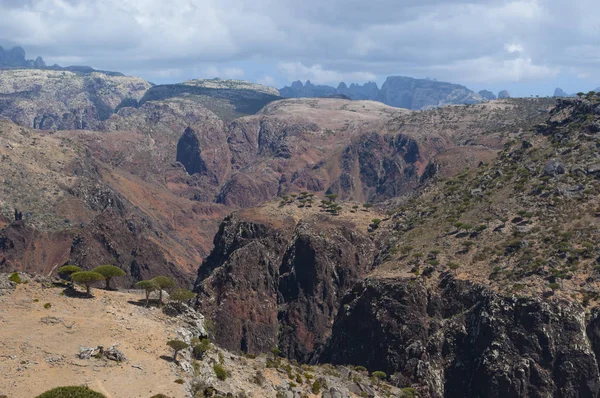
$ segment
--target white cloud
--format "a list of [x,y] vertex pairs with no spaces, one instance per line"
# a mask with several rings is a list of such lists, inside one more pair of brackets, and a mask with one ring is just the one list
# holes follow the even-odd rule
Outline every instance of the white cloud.
[[273,86],[273,88],[276,84],[276,79],[268,74],[257,79],[257,83],[267,86]]
[[287,63],[283,62],[278,64],[279,69],[290,79],[310,80],[313,83],[338,83],[342,81],[359,82],[365,82],[375,80],[376,76],[372,73],[368,72],[346,72],[344,73],[333,70],[324,69],[321,65],[317,64],[308,67],[299,62],[291,63]]
[[[461,79],[460,83],[483,82],[488,78],[500,83],[550,78],[561,72],[577,76],[600,68],[598,50],[600,32],[600,4],[595,0],[563,1],[559,0],[315,0],[144,0],[0,0],[0,44],[19,44],[25,46],[31,56],[42,55],[50,62],[65,62],[72,60],[101,68],[177,77],[176,70],[188,77],[212,77],[208,72],[216,72],[223,78],[259,78],[281,74],[287,79],[304,79],[324,83],[363,81],[389,75],[434,76],[440,80]],[[267,68],[248,68],[247,63],[262,63]]]
[[507,44],[506,43],[505,48],[508,53],[523,53],[524,51],[523,47],[520,44],[516,43],[510,43],[512,44]]
[[217,77],[225,79],[240,79],[244,77],[245,73],[244,69],[232,67],[220,68],[214,65],[203,69],[199,69],[197,73],[198,77],[208,77],[210,78]]

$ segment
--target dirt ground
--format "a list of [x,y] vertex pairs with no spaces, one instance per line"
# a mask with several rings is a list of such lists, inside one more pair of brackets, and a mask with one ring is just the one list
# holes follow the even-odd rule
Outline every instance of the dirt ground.
[[[19,284],[15,290],[7,290],[0,297],[0,394],[12,398],[32,398],[45,391],[58,386],[77,385],[86,385],[110,398],[148,397],[161,393],[174,398],[185,397],[183,386],[174,382],[178,379],[174,364],[160,358],[173,354],[165,343],[175,336],[173,322],[169,322],[164,314],[155,308],[148,309],[131,303],[142,299],[142,293],[107,292],[99,289],[93,289],[94,299],[85,299],[64,296],[62,288],[43,288],[37,283]],[[123,363],[100,359],[81,360],[77,356],[80,346],[94,347],[101,345],[107,348],[116,343],[129,360]],[[51,308],[44,308],[45,303],[51,303]]]

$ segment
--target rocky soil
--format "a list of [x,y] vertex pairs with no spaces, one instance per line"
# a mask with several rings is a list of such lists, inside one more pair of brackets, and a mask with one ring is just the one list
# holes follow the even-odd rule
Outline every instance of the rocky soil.
[[[14,284],[7,281],[8,273],[0,275],[0,394],[17,398],[29,398],[57,386],[85,385],[109,398],[126,397],[149,397],[158,394],[173,398],[222,396],[245,397],[318,397],[329,398],[352,397],[412,397],[412,390],[400,390],[384,382],[377,382],[362,368],[339,366],[315,366],[301,365],[273,355],[241,356],[209,344],[202,358],[194,358],[190,348],[180,351],[176,362],[172,358],[173,352],[165,343],[172,339],[180,339],[189,343],[206,333],[204,318],[183,304],[168,304],[163,311],[153,306],[144,308],[142,292],[108,292],[98,289],[93,290],[94,298],[78,298],[63,294],[64,288],[53,285],[49,279],[24,274],[20,275],[24,283]],[[79,355],[100,345],[107,349],[114,345],[125,358],[121,361]],[[218,379],[214,366],[222,367],[225,376]]]

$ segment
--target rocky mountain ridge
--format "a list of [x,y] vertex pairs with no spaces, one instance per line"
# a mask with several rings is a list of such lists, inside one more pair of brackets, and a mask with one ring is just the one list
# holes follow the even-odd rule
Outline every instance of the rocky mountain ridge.
[[[498,98],[493,93],[484,90],[478,93],[472,91],[463,86],[429,79],[419,79],[397,76],[392,76],[387,78],[380,90],[375,82],[371,82],[361,85],[353,83],[349,86],[342,82],[336,88],[324,85],[313,85],[309,80],[304,84],[299,80],[279,90],[282,96],[288,98],[319,97],[327,97],[342,96],[354,100],[369,100],[378,101],[391,106],[414,110],[426,109],[451,104],[472,104],[481,102],[485,100],[494,100]],[[502,98],[508,98],[505,93],[501,92],[503,94]]]

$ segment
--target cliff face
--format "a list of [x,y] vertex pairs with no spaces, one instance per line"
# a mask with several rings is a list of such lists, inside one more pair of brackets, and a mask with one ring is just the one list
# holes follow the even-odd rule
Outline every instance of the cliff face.
[[347,218],[331,220],[326,216],[313,213],[300,220],[291,215],[287,218],[262,210],[258,214],[233,214],[223,222],[215,239],[215,249],[200,267],[195,289],[198,293],[198,308],[213,319],[219,333],[215,336],[219,344],[232,350],[254,353],[267,351],[277,346],[289,357],[305,361],[311,358],[317,346],[323,344],[330,332],[330,327],[338,310],[339,301],[346,290],[370,270],[375,250],[372,241],[363,233],[356,231],[356,226]]
[[538,299],[501,296],[485,288],[466,281],[457,281],[448,275],[436,284],[428,286],[417,280],[368,279],[356,285],[342,301],[342,306],[333,328],[332,335],[319,359],[325,362],[358,364],[394,374],[398,385],[419,385],[423,396],[440,397],[468,396],[472,397],[597,396],[600,392],[597,352],[598,315],[586,318],[586,312],[582,307],[565,302],[552,304]]

